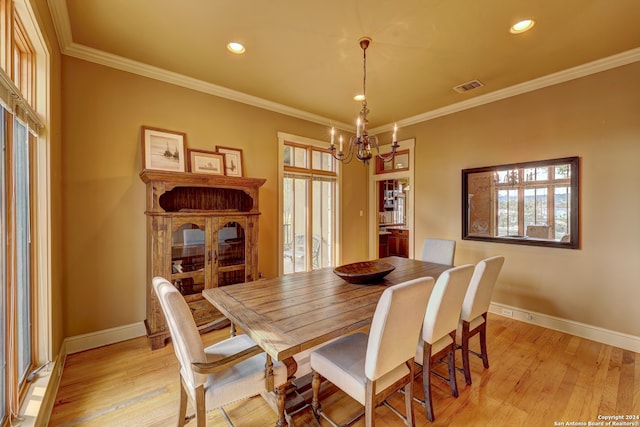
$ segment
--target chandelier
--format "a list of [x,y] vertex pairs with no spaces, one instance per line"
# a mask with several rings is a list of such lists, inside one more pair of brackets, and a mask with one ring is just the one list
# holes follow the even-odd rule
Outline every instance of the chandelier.
[[380,149],[377,136],[368,134],[367,130],[369,109],[367,105],[366,90],[366,50],[372,41],[372,38],[364,37],[359,40],[359,44],[363,51],[363,93],[362,108],[357,119],[356,126],[356,135],[351,137],[345,151],[343,148],[343,142],[342,135],[339,136],[339,148],[336,148],[334,141],[335,130],[332,126],[331,133],[331,137],[330,148],[332,156],[337,160],[347,164],[353,160],[354,156],[366,165],[372,157],[372,147],[375,148],[377,157],[386,162],[392,160],[395,155],[399,145],[396,138],[397,126],[394,125],[391,148],[391,152],[385,155],[380,154]]

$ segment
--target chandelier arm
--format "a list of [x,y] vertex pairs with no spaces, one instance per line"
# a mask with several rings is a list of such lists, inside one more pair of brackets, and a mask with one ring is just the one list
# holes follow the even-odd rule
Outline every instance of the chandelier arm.
[[356,151],[354,141],[355,137],[351,137],[348,144],[347,143],[347,148],[346,153],[343,151],[337,151],[334,145],[330,146],[331,155],[335,159],[345,164],[349,164],[352,160]]
[[397,141],[393,141],[391,145],[391,151],[385,155],[381,154],[380,152],[380,148],[377,136],[373,136],[369,138],[373,144],[371,144],[375,147],[376,151],[376,156],[385,162],[393,159],[396,153],[398,146]]
[[386,162],[392,160],[395,156],[396,152],[396,148],[392,148],[392,151],[386,155],[383,155],[378,152],[377,157],[383,161]]

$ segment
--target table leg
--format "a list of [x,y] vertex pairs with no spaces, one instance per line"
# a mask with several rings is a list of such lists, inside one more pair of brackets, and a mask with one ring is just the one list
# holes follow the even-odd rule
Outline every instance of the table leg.
[[287,425],[285,413],[285,406],[287,390],[287,387],[291,385],[291,383],[289,380],[288,382],[280,386],[275,388],[276,399],[277,407],[277,411],[278,419],[276,423],[276,427],[286,427]]
[[293,358],[287,358],[283,362],[287,368],[287,376],[288,380],[284,383],[276,387],[271,391],[267,391],[261,394],[266,402],[273,408],[279,418],[276,423],[276,427],[286,427],[288,424],[286,411],[287,395],[288,395],[296,390],[296,386],[293,382],[297,368],[297,364]]

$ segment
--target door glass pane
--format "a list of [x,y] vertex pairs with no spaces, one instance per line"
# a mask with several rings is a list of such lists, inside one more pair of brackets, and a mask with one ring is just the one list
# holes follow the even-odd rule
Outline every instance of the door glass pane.
[[312,150],[312,169],[333,172],[335,168],[335,162],[333,158],[330,153],[325,152],[317,150]]
[[204,227],[193,223],[187,223],[177,226],[172,233],[172,282],[183,295],[199,294],[205,289],[205,234]]
[[308,168],[307,151],[305,148],[295,147],[294,148],[294,166],[302,168]]
[[225,223],[218,231],[217,251],[218,265],[218,286],[224,286],[232,284],[245,282],[245,230],[241,223],[233,221]]
[[335,182],[316,178],[313,182],[312,221],[312,228],[313,232],[312,236],[311,253],[312,269],[327,267],[333,266],[333,249],[335,222]]
[[293,147],[285,145],[284,144],[283,151],[283,164],[286,166],[293,166],[292,154],[293,148]]
[[238,222],[227,222],[218,232],[218,248],[219,266],[241,265],[245,263],[245,230]]
[[397,169],[404,169],[409,167],[409,155],[410,154],[407,153],[403,154],[398,154],[394,159],[394,168]]
[[14,119],[14,151],[15,197],[16,221],[16,267],[17,319],[18,373],[20,381],[25,378],[31,362],[31,310],[30,251],[30,205],[29,182],[29,137],[26,127]]
[[284,248],[284,274],[301,271],[306,271],[307,267],[307,205],[308,195],[307,184],[309,180],[307,177],[288,176],[284,178],[284,204],[283,208]]

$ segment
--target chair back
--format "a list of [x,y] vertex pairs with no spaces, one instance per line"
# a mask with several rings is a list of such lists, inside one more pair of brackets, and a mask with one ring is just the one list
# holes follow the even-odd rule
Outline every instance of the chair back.
[[202,363],[207,362],[203,344],[193,316],[186,301],[175,286],[162,277],[155,277],[152,282],[167,323],[176,356],[180,365],[180,370],[182,377],[189,387],[195,388],[206,381],[207,375],[195,373],[192,369],[192,363]]
[[422,339],[427,343],[433,344],[437,341],[451,332],[456,330],[459,322],[462,304],[474,269],[473,265],[470,264],[452,268],[442,273],[436,282],[427,307],[422,328]]
[[547,225],[528,225],[526,229],[526,236],[535,238],[550,239],[551,237],[551,227]]
[[496,256],[480,261],[475,267],[462,307],[460,319],[469,322],[488,311],[494,286],[504,262],[504,256]]
[[433,288],[434,281],[433,277],[424,277],[405,282],[385,289],[377,304],[370,329],[365,360],[365,375],[372,381],[389,372],[414,357],[419,335],[427,304]]
[[424,240],[422,255],[422,260],[425,261],[448,265],[453,265],[456,242],[453,240],[429,238]]

